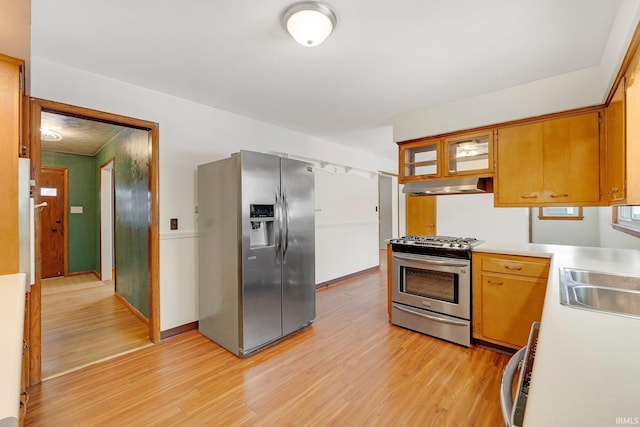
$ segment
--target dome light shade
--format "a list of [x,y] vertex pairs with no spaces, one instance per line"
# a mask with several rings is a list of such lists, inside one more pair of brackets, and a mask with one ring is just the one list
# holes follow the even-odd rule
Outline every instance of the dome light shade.
[[58,133],[52,130],[45,128],[41,128],[41,139],[45,141],[58,141],[62,140],[62,136]]
[[335,13],[326,5],[319,2],[311,1],[295,3],[285,10],[282,16],[282,25],[297,42],[302,45],[308,47],[313,47],[322,43],[332,32],[335,27],[337,20]]

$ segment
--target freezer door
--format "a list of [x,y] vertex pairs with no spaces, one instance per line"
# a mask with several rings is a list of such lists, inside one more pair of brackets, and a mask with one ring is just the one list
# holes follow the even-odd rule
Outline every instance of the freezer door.
[[315,296],[315,218],[314,177],[312,165],[304,162],[286,158],[281,158],[282,171],[281,178],[283,209],[283,265],[282,276],[283,280],[282,301],[283,334],[286,335],[311,323],[315,318],[316,311]]
[[257,246],[255,237],[256,227],[265,225],[265,217],[260,217],[252,226],[251,206],[257,207],[275,206],[279,197],[280,177],[280,157],[247,151],[241,151],[241,176],[242,198],[241,202],[242,254],[241,306],[240,310],[241,328],[240,353],[243,355],[282,336],[281,299],[281,271],[280,260],[277,255],[278,242],[277,237],[280,231],[278,226],[277,209],[273,223],[275,240],[266,239]]

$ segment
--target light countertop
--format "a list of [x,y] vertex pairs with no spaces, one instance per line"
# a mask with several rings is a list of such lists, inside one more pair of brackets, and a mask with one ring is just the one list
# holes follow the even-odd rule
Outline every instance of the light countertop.
[[26,277],[24,273],[0,276],[0,345],[2,349],[0,353],[0,407],[0,420],[8,419],[5,425],[9,425],[13,418],[18,419],[22,369],[23,332],[25,300],[25,287]]
[[612,426],[628,424],[640,424],[640,319],[626,317],[571,308],[560,304],[559,267],[569,267],[606,272],[640,275],[640,250],[596,248],[555,245],[527,244],[508,244],[488,242],[474,248],[474,252],[502,253],[506,254],[551,257],[551,264],[531,385],[524,420],[524,426]]

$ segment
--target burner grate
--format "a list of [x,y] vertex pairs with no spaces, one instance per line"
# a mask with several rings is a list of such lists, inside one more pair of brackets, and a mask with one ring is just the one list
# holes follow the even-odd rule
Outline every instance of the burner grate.
[[475,238],[444,236],[414,235],[410,235],[396,239],[391,239],[390,242],[394,251],[425,254],[430,254],[449,257],[464,258],[470,258],[471,248],[483,242]]

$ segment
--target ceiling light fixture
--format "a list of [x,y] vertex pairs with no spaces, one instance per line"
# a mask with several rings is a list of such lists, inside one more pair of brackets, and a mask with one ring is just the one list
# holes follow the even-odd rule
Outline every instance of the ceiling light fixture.
[[281,19],[282,25],[297,42],[302,45],[308,47],[318,46],[331,34],[337,23],[337,19],[336,15],[330,7],[324,4],[316,1],[297,2],[289,7],[283,12]]
[[47,141],[58,141],[62,140],[62,136],[58,133],[49,129],[43,128],[41,128],[41,139]]

